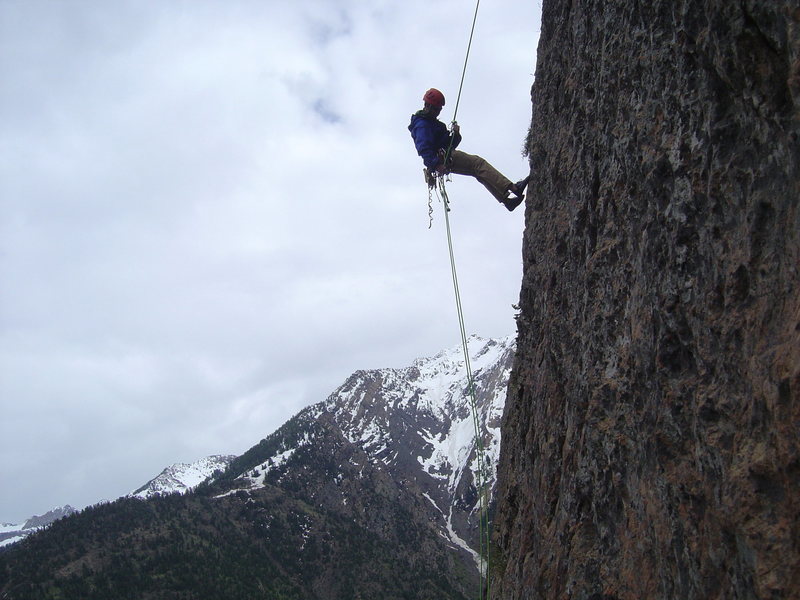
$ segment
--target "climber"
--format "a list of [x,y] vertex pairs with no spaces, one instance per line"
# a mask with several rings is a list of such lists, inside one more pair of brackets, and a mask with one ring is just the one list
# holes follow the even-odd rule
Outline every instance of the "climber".
[[[418,153],[423,159],[426,170],[426,178],[431,188],[435,183],[435,177],[450,173],[475,177],[492,195],[511,212],[524,200],[524,192],[529,180],[529,176],[516,183],[512,182],[481,157],[476,155],[471,155],[455,149],[461,141],[460,129],[457,123],[453,122],[452,133],[448,132],[446,125],[437,119],[445,103],[444,95],[437,89],[431,88],[423,96],[424,108],[412,115],[409,128]],[[449,150],[449,158],[445,160]]]

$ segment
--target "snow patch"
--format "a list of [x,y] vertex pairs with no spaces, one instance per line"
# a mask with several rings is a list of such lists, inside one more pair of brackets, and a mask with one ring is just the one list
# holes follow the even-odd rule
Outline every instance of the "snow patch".
[[234,457],[233,456],[213,455],[191,463],[178,463],[166,468],[156,477],[140,488],[131,493],[129,497],[144,499],[154,496],[175,493],[186,493],[212,476],[214,472],[224,470]]
[[252,469],[246,474],[241,475],[237,478],[249,482],[249,490],[259,489],[265,487],[267,475],[272,471],[280,469],[292,456],[296,452],[297,448],[291,448],[276,455]]
[[478,568],[480,571],[482,568],[483,562],[479,554],[469,546],[470,545],[456,533],[452,526],[452,509],[448,516],[446,524],[448,536],[451,542],[455,545],[467,551],[475,561]]

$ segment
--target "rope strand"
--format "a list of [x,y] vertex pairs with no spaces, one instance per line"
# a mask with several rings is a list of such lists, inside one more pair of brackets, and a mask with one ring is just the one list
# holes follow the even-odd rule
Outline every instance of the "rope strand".
[[472,369],[468,347],[468,341],[455,261],[455,255],[449,218],[449,201],[443,176],[438,180],[441,197],[443,203],[452,278],[466,372],[471,414],[473,422],[478,465],[475,484],[479,497],[479,551],[480,556],[479,575],[479,600],[489,599],[490,585],[489,569],[490,565],[490,533],[488,517],[488,498],[489,492],[487,488],[488,478],[485,472],[486,463]]
[[[463,67],[455,105],[451,125],[455,124],[463,88],[470,52],[475,30],[479,7],[480,7],[480,0],[477,0],[474,13]],[[450,144],[445,155],[444,165],[447,165],[448,162],[453,149],[454,138],[451,134]]]
[[[470,360],[465,322],[458,281],[449,216],[449,200],[445,186],[444,175],[437,176],[444,211],[448,245],[455,299],[467,377],[467,383],[474,430],[478,464],[475,483],[479,497],[479,548],[480,552],[479,579],[479,600],[488,599],[490,594],[489,560],[490,536],[488,513],[489,492],[487,488],[488,478],[485,472],[486,465],[472,369]],[[455,125],[477,20],[480,0],[477,0],[474,13],[452,121],[453,127]],[[445,154],[444,165],[448,164],[453,148],[455,136],[451,134],[449,146]],[[429,229],[432,221],[431,189],[429,185]]]
[[459,89],[453,115],[453,121],[455,121],[458,110],[468,62],[477,19],[478,12],[480,4],[480,0],[477,0],[475,9],[468,43],[459,88]]

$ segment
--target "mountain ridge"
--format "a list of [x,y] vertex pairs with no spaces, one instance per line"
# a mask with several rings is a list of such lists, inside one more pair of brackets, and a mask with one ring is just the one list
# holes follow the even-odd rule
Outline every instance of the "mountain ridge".
[[[0,590],[10,599],[23,597],[21,589],[58,590],[68,597],[167,598],[178,590],[202,590],[204,597],[229,599],[262,597],[338,599],[343,598],[468,598],[477,583],[479,561],[476,554],[477,500],[474,471],[480,466],[467,425],[471,425],[462,350],[459,345],[399,369],[358,370],[324,400],[308,407],[196,487],[183,485],[176,495],[150,482],[175,483],[175,472],[168,469],[132,494],[63,519],[0,554]],[[470,337],[479,424],[490,463],[499,444],[499,426],[514,347],[512,336],[495,340]]]
[[48,526],[57,520],[75,513],[76,509],[68,504],[56,507],[41,515],[35,515],[28,518],[21,524],[5,523],[0,524],[0,547],[6,546],[20,541],[32,533]]
[[145,499],[154,495],[173,493],[186,493],[213,475],[214,472],[224,470],[236,456],[232,455],[218,455],[214,454],[190,463],[175,463],[167,467],[157,476],[135,490],[129,495]]
[[[478,466],[476,449],[473,445],[474,429],[467,390],[462,346],[442,351],[431,357],[415,359],[410,367],[357,370],[325,400],[304,409],[275,432],[232,462],[227,472],[219,480],[239,480],[244,487],[232,485],[225,493],[234,493],[262,485],[272,472],[276,478],[298,449],[312,441],[297,439],[296,432],[306,432],[302,424],[322,420],[339,429],[347,440],[363,449],[370,462],[393,467],[400,481],[413,481],[434,508],[429,518],[439,522],[448,539],[463,549],[465,539],[476,546],[478,498],[475,483]],[[500,441],[500,425],[514,347],[513,335],[491,340],[472,335],[469,340],[474,383],[490,491],[494,488]]]
[[[126,496],[145,499],[157,495],[176,493],[186,493],[213,475],[215,471],[224,470],[234,457],[233,455],[211,455],[190,463],[178,462],[163,469],[161,473]],[[0,524],[0,547],[12,544],[20,541],[35,531],[47,527],[55,521],[78,511],[76,507],[66,504],[54,508],[41,515],[35,515],[28,518],[21,524],[7,523]],[[98,500],[95,504],[108,502],[108,500]]]

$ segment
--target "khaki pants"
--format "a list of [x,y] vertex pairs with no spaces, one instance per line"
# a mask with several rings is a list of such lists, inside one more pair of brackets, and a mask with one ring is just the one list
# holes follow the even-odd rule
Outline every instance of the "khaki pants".
[[458,150],[453,150],[451,154],[450,162],[448,166],[450,172],[461,175],[467,175],[476,178],[497,200],[501,202],[507,197],[509,188],[512,184],[512,182],[481,157],[476,155],[471,155]]

